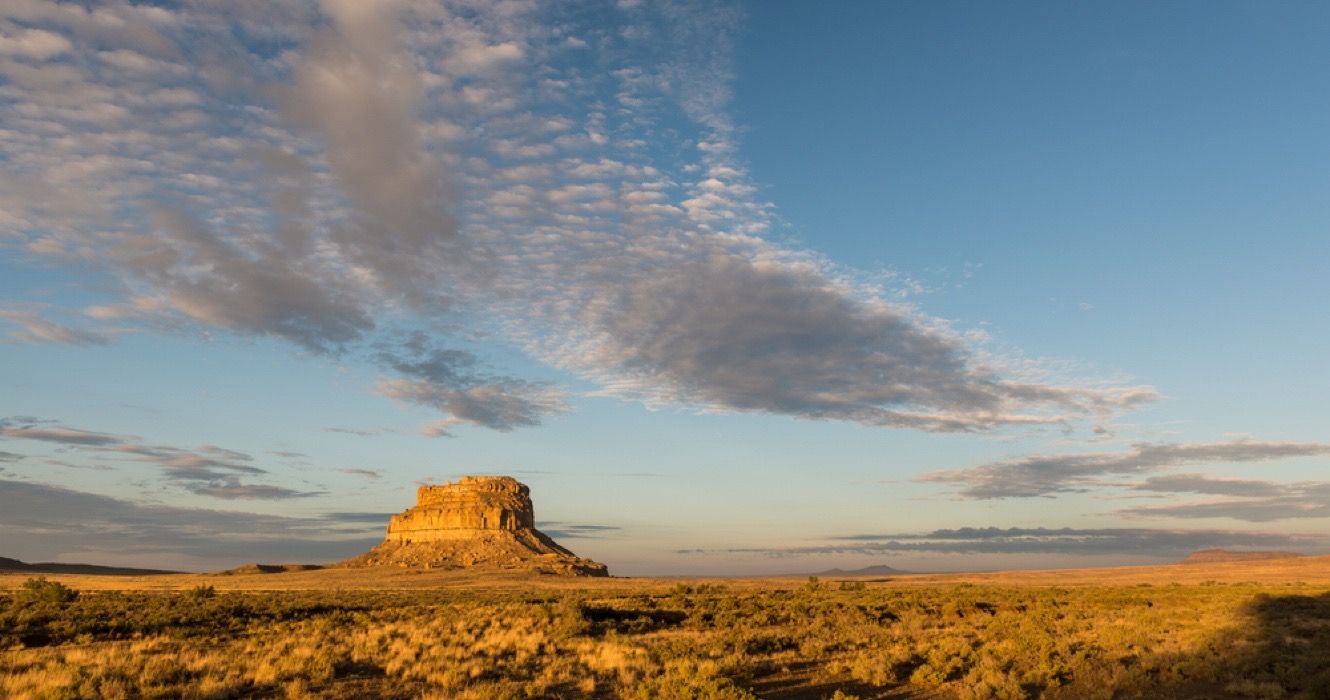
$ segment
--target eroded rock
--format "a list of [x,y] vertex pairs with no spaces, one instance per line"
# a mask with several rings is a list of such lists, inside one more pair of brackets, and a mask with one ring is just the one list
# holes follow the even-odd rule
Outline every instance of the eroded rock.
[[344,562],[345,566],[390,566],[406,568],[463,568],[480,567],[531,570],[543,573],[570,575],[605,576],[609,574],[603,564],[578,557],[534,528],[534,510],[527,486],[507,476],[467,476],[455,483],[423,486],[417,491],[417,505],[391,518],[384,542],[364,554]]

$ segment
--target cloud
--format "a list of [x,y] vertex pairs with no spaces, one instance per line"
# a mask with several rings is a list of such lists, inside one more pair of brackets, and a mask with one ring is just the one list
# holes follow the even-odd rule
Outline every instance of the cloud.
[[[708,411],[740,411],[933,431],[969,431],[1103,419],[1157,399],[1152,387],[1054,377],[1036,362],[991,357],[973,336],[902,301],[899,291],[872,282],[880,273],[839,267],[813,253],[765,239],[776,217],[739,158],[738,129],[729,113],[738,12],[727,6],[583,10],[558,7],[369,3],[331,0],[322,4],[216,3],[170,8],[113,5],[97,10],[123,30],[109,31],[77,6],[4,8],[0,13],[66,38],[71,60],[39,64],[9,60],[0,64],[16,107],[0,117],[7,134],[0,156],[15,166],[0,173],[0,239],[53,261],[98,266],[119,280],[123,297],[89,306],[88,315],[163,330],[198,327],[284,340],[307,351],[338,354],[382,340],[384,324],[507,341],[546,363],[600,384],[600,394]],[[549,383],[477,370],[466,353],[438,358],[457,376],[403,371],[376,384],[380,393],[446,413],[425,432],[443,435],[460,423],[508,431],[568,410],[562,391]],[[679,143],[678,151],[661,160],[649,144]],[[599,47],[594,71],[579,44]]]
[[64,560],[101,556],[153,566],[160,562],[175,566],[181,561],[218,568],[253,561],[291,561],[318,562],[345,558],[364,550],[380,541],[364,529],[349,528],[320,518],[292,518],[242,512],[182,508],[145,504],[43,484],[0,480],[0,530],[6,531],[6,555],[26,560]]
[[481,38],[472,35],[471,41],[453,51],[445,61],[443,67],[451,74],[465,76],[486,74],[503,65],[517,61],[525,57],[525,50],[516,42],[510,41],[491,45],[485,44]]
[[362,437],[366,437],[380,435],[390,431],[384,428],[361,429],[342,427],[323,427],[320,431],[328,433],[348,434]]
[[423,429],[424,434],[432,436],[448,436],[450,427],[459,424],[472,424],[504,432],[520,427],[538,425],[546,415],[565,413],[569,408],[560,389],[551,384],[488,374],[477,369],[478,359],[470,352],[430,347],[423,334],[415,334],[395,350],[385,347],[378,354],[379,361],[404,377],[380,379],[375,388],[384,396],[434,408],[447,415],[445,419],[430,424]]
[[981,430],[1003,425],[1063,422],[1071,415],[1113,412],[1155,399],[1156,393],[1143,386],[1109,390],[1052,386],[1006,379],[980,362],[960,335],[903,307],[854,293],[850,285],[833,279],[816,263],[790,259],[756,260],[716,245],[710,254],[638,275],[624,288],[610,290],[587,305],[578,320],[586,335],[561,351],[554,359],[596,377],[613,393],[663,402],[937,431]]
[[12,462],[21,460],[25,458],[25,456],[20,454],[8,452],[0,451],[0,462]]
[[583,539],[596,538],[608,534],[622,531],[621,527],[602,525],[565,523],[561,522],[537,522],[536,527],[543,533],[553,538],[560,539]]
[[248,248],[237,245],[235,236],[222,237],[193,217],[178,209],[156,208],[154,219],[158,233],[128,236],[118,251],[124,267],[151,285],[170,307],[197,322],[245,333],[276,336],[315,352],[333,352],[357,340],[374,325],[348,287],[322,275],[320,269],[305,259],[314,253],[300,250],[295,242],[250,241]]
[[212,478],[202,483],[190,483],[184,487],[196,494],[227,500],[243,499],[252,500],[283,500],[321,495],[323,491],[303,491],[270,485],[243,483],[233,477]]
[[395,513],[363,512],[331,512],[320,515],[322,519],[333,522],[370,523],[378,525],[386,525]]
[[437,159],[421,146],[417,104],[422,88],[416,63],[399,47],[397,17],[382,4],[339,0],[322,5],[332,21],[307,43],[282,102],[283,111],[297,123],[312,130],[321,138],[327,163],[356,212],[352,222],[333,231],[332,239],[348,261],[372,273],[377,286],[414,304],[446,305],[447,299],[438,286],[438,272],[452,262],[449,257],[461,254],[455,221],[446,206],[446,188]]
[[1215,499],[1120,509],[1119,514],[1138,517],[1197,518],[1227,518],[1255,522],[1305,518],[1330,518],[1330,482],[1306,482],[1280,483],[1264,481],[1213,478],[1202,474],[1183,474],[1161,477],[1153,477],[1132,487],[1137,490],[1172,494],[1185,493],[1220,497]]
[[382,477],[382,473],[380,470],[357,468],[349,468],[339,470],[343,473],[351,475],[360,476],[372,479],[378,479]]
[[165,480],[192,493],[223,499],[265,499],[272,500],[309,497],[322,492],[297,490],[277,486],[246,483],[241,480],[244,476],[267,475],[268,471],[252,464],[253,458],[246,453],[210,445],[206,445],[193,450],[164,445],[146,444],[136,437],[97,432],[68,427],[29,417],[0,418],[0,438],[54,443],[80,451],[94,459],[123,458],[158,466]]
[[42,60],[67,52],[72,48],[71,43],[62,35],[39,29],[23,29],[8,33],[0,34],[0,55],[17,56]]
[[0,419],[0,438],[35,440],[73,446],[98,446],[118,444],[122,441],[121,437],[108,434],[62,427],[43,427],[35,424],[39,420],[28,417],[13,417]]
[[1150,477],[1143,482],[1131,487],[1136,490],[1167,493],[1190,493],[1248,497],[1267,497],[1283,493],[1286,487],[1266,481],[1211,477],[1203,474],[1176,474],[1174,475]]
[[0,318],[20,327],[10,333],[8,337],[17,342],[30,343],[60,343],[76,345],[105,345],[110,341],[104,334],[89,330],[73,328],[52,322],[34,313],[8,310],[0,310]]
[[1006,528],[987,527],[937,530],[925,533],[863,534],[832,538],[833,543],[799,547],[771,548],[734,548],[718,550],[679,550],[680,554],[752,554],[776,557],[828,554],[863,554],[867,555],[913,553],[956,555],[1002,554],[1138,555],[1165,558],[1179,558],[1197,549],[1214,548],[1276,548],[1306,552],[1330,550],[1330,536],[1319,533],[1289,533],[1222,530],[1180,530],[1125,528],[1084,529]]
[[[966,469],[931,472],[920,477],[919,481],[958,484],[961,497],[976,499],[994,499],[1045,496],[1068,492],[1085,491],[1104,484],[1103,477],[1139,474],[1191,464],[1228,464],[1261,462],[1289,458],[1330,454],[1330,444],[1322,443],[1275,442],[1241,439],[1227,442],[1159,444],[1141,443],[1124,452],[1038,455],[989,463]],[[1153,482],[1160,486],[1169,482]]]

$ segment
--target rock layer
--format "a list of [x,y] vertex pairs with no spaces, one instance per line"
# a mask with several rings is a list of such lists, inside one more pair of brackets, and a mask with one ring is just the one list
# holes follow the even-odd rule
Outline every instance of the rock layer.
[[384,542],[364,554],[342,563],[347,566],[389,566],[421,568],[461,568],[482,567],[531,570],[553,574],[604,576],[609,575],[603,564],[578,557],[534,528],[534,510],[527,486],[507,476],[468,476],[455,483],[423,486],[417,491],[417,505],[391,518]]
[[417,505],[392,518],[389,524],[386,541],[407,543],[457,539],[472,531],[483,530],[517,531],[534,528],[534,513],[528,487],[509,477],[478,477],[468,476],[455,483],[421,486],[417,493]]

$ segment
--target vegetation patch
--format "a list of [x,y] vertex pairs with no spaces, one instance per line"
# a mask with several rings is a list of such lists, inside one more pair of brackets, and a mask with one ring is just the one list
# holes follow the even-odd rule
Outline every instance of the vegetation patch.
[[930,588],[829,585],[814,581],[791,588],[680,586],[672,590],[615,589],[532,591],[463,590],[249,593],[219,592],[205,585],[175,593],[80,592],[39,578],[0,597],[0,697],[157,697],[718,698],[928,697],[981,698],[1320,698],[1330,681],[1330,592],[1301,585],[1215,585],[1032,587],[947,585]]

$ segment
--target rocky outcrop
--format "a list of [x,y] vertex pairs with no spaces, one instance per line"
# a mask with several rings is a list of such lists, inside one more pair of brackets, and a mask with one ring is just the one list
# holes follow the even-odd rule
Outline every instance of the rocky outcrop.
[[534,513],[528,487],[509,477],[482,477],[466,476],[456,483],[423,486],[418,489],[416,506],[392,518],[389,524],[386,541],[407,543],[452,540],[468,536],[474,531],[517,531],[534,529]]
[[578,557],[534,528],[534,508],[527,486],[507,476],[467,476],[455,483],[423,486],[417,491],[417,505],[391,518],[384,542],[364,554],[342,563],[345,567],[390,566],[406,568],[470,568],[474,567],[531,570],[543,573],[571,575],[604,576],[609,574],[603,564]]
[[1293,552],[1281,551],[1236,551],[1220,549],[1205,549],[1195,551],[1186,557],[1181,563],[1186,564],[1256,561],[1287,559],[1299,558],[1305,555]]

